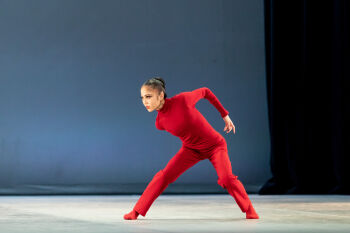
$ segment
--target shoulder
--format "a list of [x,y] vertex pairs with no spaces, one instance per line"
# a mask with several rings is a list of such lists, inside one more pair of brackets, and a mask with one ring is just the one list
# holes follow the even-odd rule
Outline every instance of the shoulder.
[[179,93],[178,93],[169,99],[171,99],[173,101],[180,101],[184,99],[186,94],[186,92],[181,92]]
[[184,91],[176,95],[177,96],[179,97],[177,98],[182,98],[184,99],[195,96],[200,95],[201,95],[206,92],[206,91],[210,89],[206,87],[199,87],[201,88],[191,89],[193,90]]
[[204,91],[209,90],[209,88],[207,87],[198,87],[200,88],[193,89],[179,93],[179,95],[185,96],[188,95],[193,94],[200,93]]
[[191,91],[183,91],[185,92],[181,92],[173,96],[172,98],[174,101],[175,102],[186,102],[187,96],[189,96],[190,92]]

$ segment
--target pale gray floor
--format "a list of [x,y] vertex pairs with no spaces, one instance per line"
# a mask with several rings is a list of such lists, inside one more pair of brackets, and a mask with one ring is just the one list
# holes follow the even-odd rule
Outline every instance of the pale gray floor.
[[125,233],[132,232],[146,233],[151,232],[277,232],[350,232],[350,196],[333,195],[329,196],[315,195],[269,196],[249,195],[261,219],[257,220],[246,220],[245,215],[241,212],[230,195],[161,195],[153,204],[146,217],[140,216],[137,221],[126,221],[122,219],[124,214],[130,211],[140,195],[106,196],[0,196],[0,233],[15,232],[28,233],[53,232],[121,232]]

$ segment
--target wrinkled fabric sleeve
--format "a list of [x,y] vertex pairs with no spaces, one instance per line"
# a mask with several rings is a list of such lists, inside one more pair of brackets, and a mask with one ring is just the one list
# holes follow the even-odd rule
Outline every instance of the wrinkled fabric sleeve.
[[189,106],[194,107],[199,100],[203,98],[207,99],[219,112],[222,117],[224,117],[230,113],[223,107],[223,106],[218,99],[210,89],[206,87],[202,87],[194,90],[193,91],[185,92],[182,93],[186,102]]

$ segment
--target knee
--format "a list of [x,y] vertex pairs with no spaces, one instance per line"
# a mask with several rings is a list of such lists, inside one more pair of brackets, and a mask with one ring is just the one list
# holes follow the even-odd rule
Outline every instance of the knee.
[[236,185],[238,181],[237,176],[236,176],[232,174],[228,175],[226,175],[219,177],[219,178],[217,182],[220,186],[226,189],[229,188],[234,188]]
[[163,183],[167,183],[168,184],[172,183],[177,179],[173,177],[172,177],[166,172],[163,170],[161,170],[157,172],[155,176],[155,178],[160,179]]
[[153,180],[155,180],[159,181],[163,183],[165,179],[164,178],[164,172],[161,170],[159,171],[154,175]]

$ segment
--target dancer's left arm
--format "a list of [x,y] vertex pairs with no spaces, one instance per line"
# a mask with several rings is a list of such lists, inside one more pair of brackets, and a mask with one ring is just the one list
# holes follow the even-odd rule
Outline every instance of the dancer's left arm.
[[233,124],[231,120],[228,115],[229,113],[222,105],[218,99],[210,89],[206,87],[202,87],[189,92],[183,92],[183,96],[185,97],[185,101],[192,107],[194,107],[199,100],[203,98],[207,99],[219,112],[225,122],[225,126],[224,131],[229,132],[233,129],[235,134],[235,129]]

